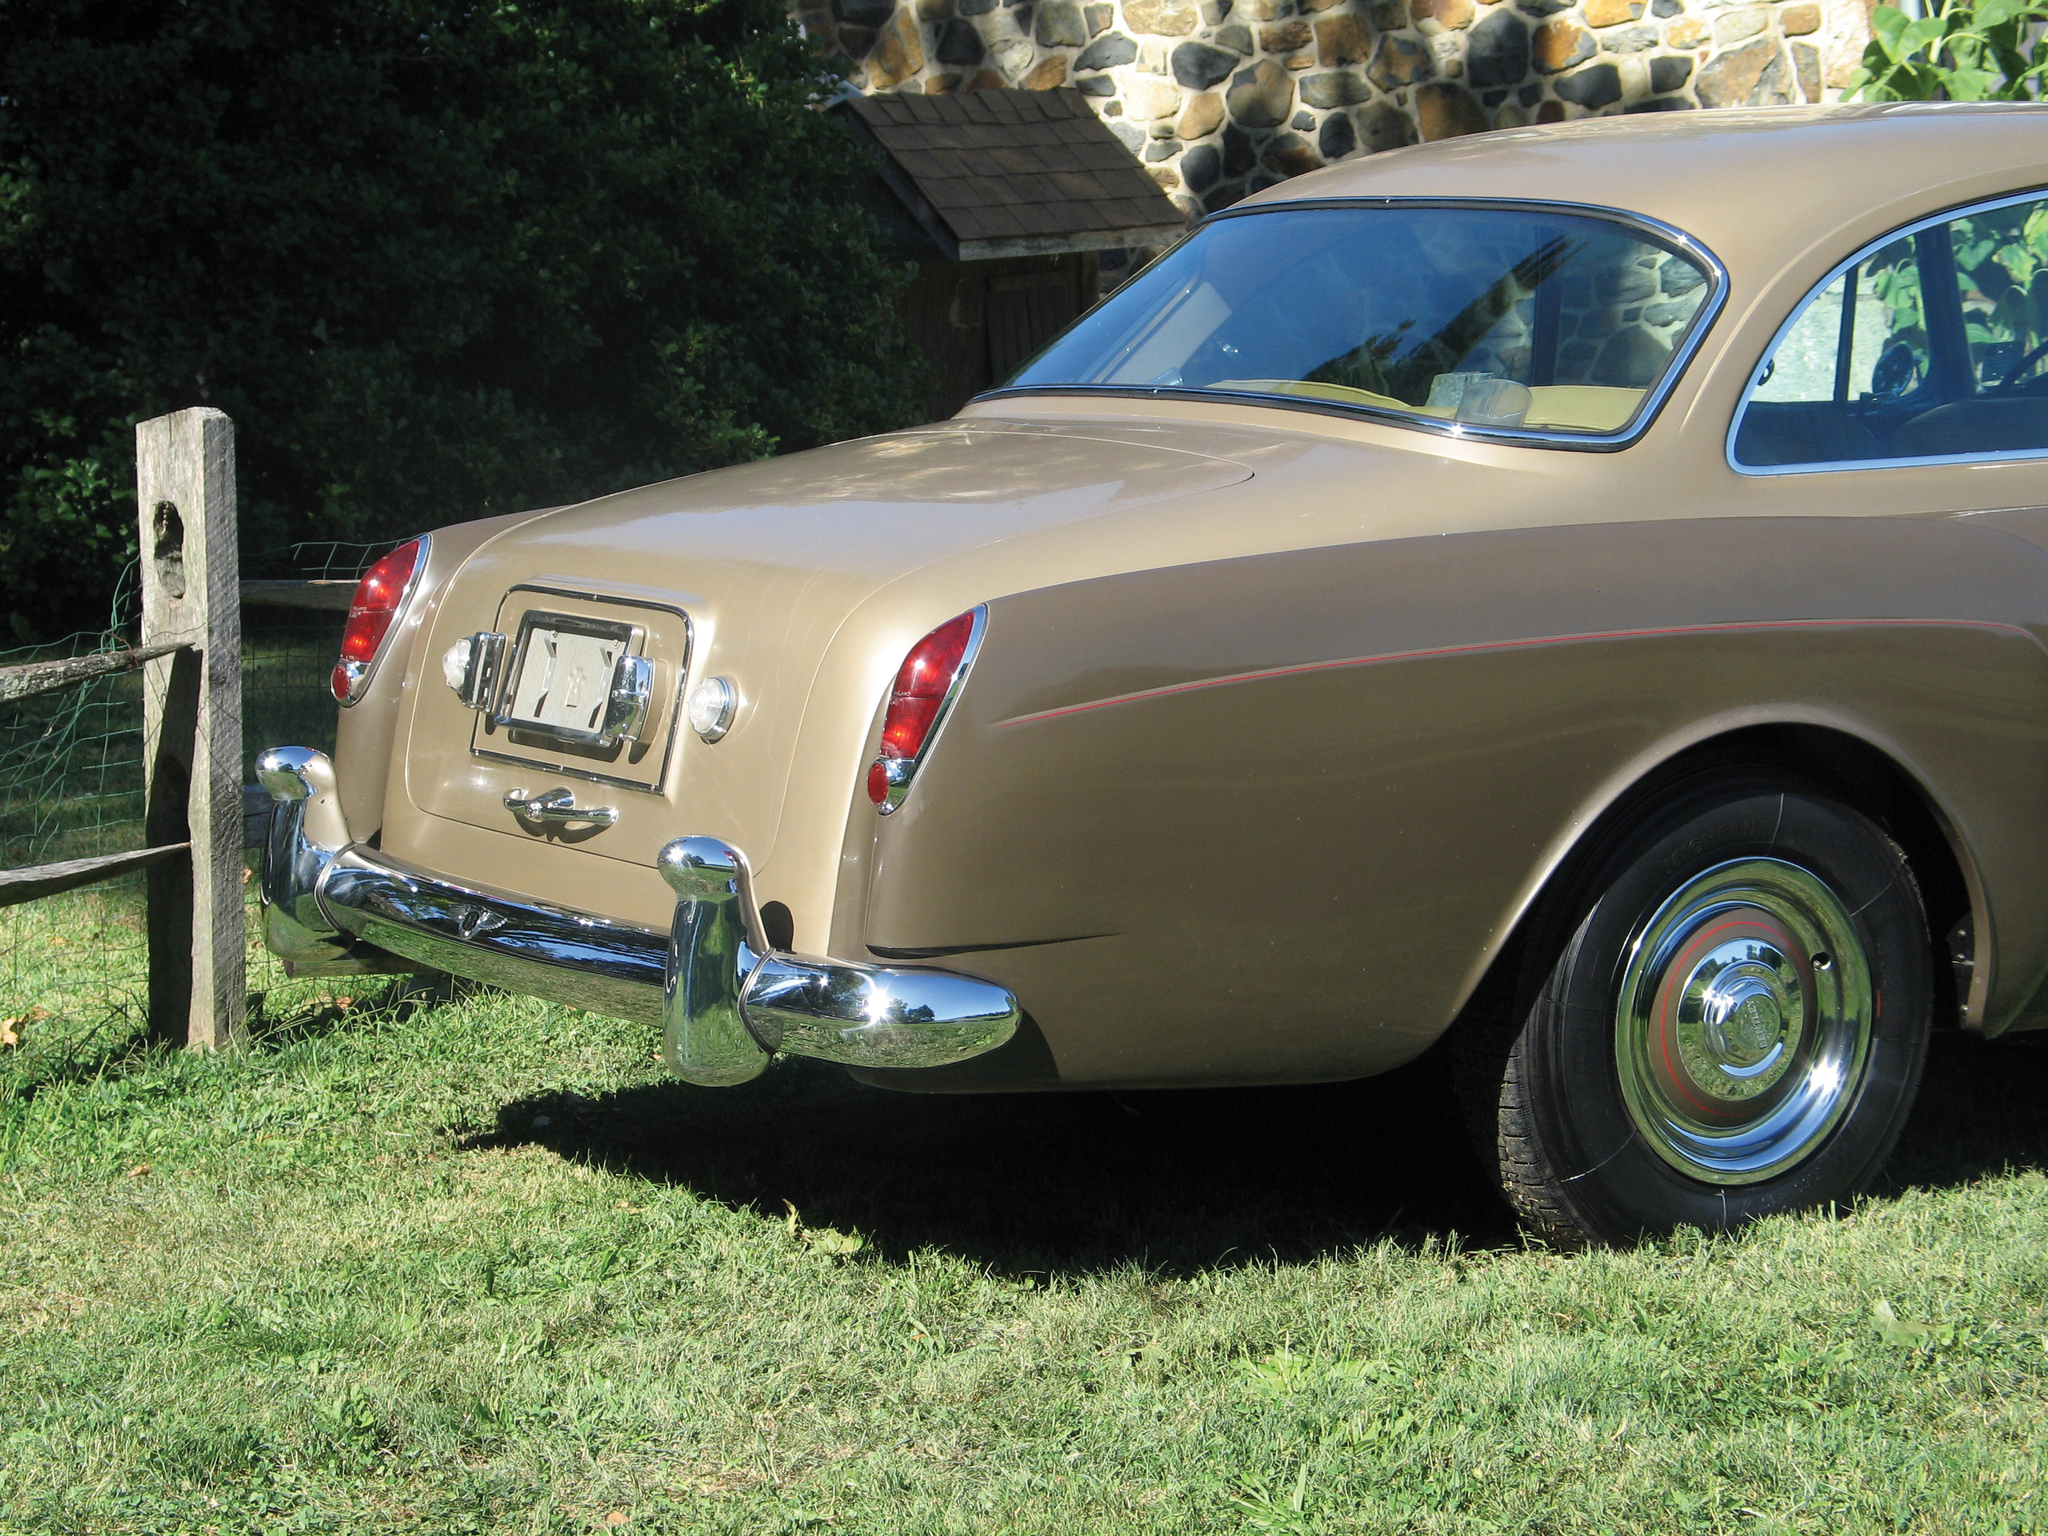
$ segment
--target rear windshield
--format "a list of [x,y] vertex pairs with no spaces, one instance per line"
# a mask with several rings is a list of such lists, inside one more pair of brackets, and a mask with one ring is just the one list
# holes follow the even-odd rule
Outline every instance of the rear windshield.
[[1082,388],[1267,396],[1442,424],[1588,437],[1624,435],[1656,392],[1712,293],[1713,279],[1702,261],[1642,229],[1601,218],[1544,209],[1383,205],[1277,210],[1217,219],[1128,283],[1012,377],[1009,389]]

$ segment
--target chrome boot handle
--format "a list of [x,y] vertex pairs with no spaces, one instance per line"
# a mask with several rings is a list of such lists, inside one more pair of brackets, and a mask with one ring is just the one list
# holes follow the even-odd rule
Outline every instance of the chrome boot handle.
[[532,797],[523,789],[514,788],[505,795],[503,804],[524,822],[536,827],[579,823],[602,827],[614,825],[618,818],[617,809],[608,806],[576,807],[573,793],[568,788],[557,788]]

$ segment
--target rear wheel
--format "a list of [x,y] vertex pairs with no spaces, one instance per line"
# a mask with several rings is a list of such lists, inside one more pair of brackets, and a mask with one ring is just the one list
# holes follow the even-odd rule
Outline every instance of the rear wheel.
[[1812,789],[1747,781],[1694,790],[1637,819],[1545,912],[1556,960],[1502,1025],[1472,1027],[1461,1042],[1461,1082],[1483,1149],[1497,1156],[1503,1189],[1527,1225],[1564,1245],[1624,1241],[1686,1225],[1725,1231],[1761,1216],[1851,1200],[1875,1179],[1898,1136],[1918,1084],[1930,1018],[1929,942],[1920,897],[1902,853],[1877,826],[1848,806]]

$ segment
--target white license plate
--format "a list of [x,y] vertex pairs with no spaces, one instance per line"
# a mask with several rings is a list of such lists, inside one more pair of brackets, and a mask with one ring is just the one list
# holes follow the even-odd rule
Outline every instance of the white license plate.
[[521,649],[519,670],[501,719],[510,727],[539,730],[576,738],[594,738],[602,735],[618,662],[627,651],[630,639],[627,635],[596,634],[538,624],[528,627]]

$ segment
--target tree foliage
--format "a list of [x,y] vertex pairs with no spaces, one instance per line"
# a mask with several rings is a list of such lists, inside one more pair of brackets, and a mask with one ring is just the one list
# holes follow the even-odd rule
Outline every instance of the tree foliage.
[[2048,40],[2044,40],[2043,23],[2048,21],[2048,7],[2025,0],[1948,0],[1916,19],[1893,5],[1880,5],[1871,13],[1872,36],[1860,65],[1847,84],[1845,95],[1873,101],[1908,100],[2034,100],[2040,97],[2043,74],[2048,71]]
[[916,415],[915,365],[892,324],[899,275],[877,251],[878,232],[850,201],[858,154],[818,102],[831,82],[772,0],[0,0],[0,610],[20,633],[91,623],[132,540],[132,423],[163,411],[210,403],[237,419],[245,549],[308,538],[373,539],[497,510],[544,504],[898,425]]

